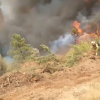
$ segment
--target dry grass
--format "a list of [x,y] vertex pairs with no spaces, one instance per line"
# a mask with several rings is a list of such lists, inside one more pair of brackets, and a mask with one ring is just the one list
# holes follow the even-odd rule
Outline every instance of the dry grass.
[[80,99],[78,100],[100,100],[100,90],[93,88],[95,89],[90,89],[86,95]]

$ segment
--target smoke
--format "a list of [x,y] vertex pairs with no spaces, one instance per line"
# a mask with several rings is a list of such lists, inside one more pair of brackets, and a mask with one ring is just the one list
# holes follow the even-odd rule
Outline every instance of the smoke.
[[[73,42],[73,38],[70,39],[69,31],[70,33],[71,31],[71,26],[73,22],[76,18],[78,14],[79,10],[82,14],[87,13],[88,13],[85,8],[85,0],[1,0],[1,8],[0,6],[3,16],[3,23],[1,28],[0,29],[0,34],[1,52],[3,56],[6,56],[6,53],[10,48],[9,44],[13,33],[15,33],[19,34],[26,39],[26,42],[30,44],[34,47],[39,49],[41,52],[41,48],[40,45],[43,44],[44,44],[50,47],[51,46],[52,51],[55,52],[56,52],[56,46],[55,40],[65,42],[60,45],[66,45],[64,43],[68,44],[72,42],[69,41],[72,40]],[[61,36],[64,36],[66,37],[61,39]],[[59,38],[60,36],[60,40]],[[70,40],[68,40],[69,38]],[[52,43],[52,47],[51,45]],[[61,47],[63,46],[59,46]],[[65,40],[67,41],[64,41]]]
[[[65,36],[63,37],[64,36],[60,36],[58,40],[54,40],[56,41],[52,42],[51,47],[52,52],[56,53],[60,53],[64,54],[68,51],[70,47],[69,48],[69,44],[74,44],[77,40],[77,42],[84,41],[89,40],[87,39],[91,39],[93,38],[89,35],[85,33],[84,32],[83,36],[80,37],[75,39],[71,34],[67,34],[69,32],[67,32]],[[99,30],[100,28],[100,2],[96,2],[98,3],[94,3],[94,5],[91,9],[91,13],[88,19],[87,15],[86,17],[87,14],[83,15],[82,12],[78,12],[77,19],[81,24],[81,26],[80,26],[86,33],[86,30],[84,29],[86,29],[89,22],[93,21],[94,25],[96,22],[98,26],[99,24]],[[93,28],[96,28],[94,27],[91,28],[93,34]],[[97,30],[98,29],[95,29],[95,33]],[[89,15],[90,12],[88,12]],[[88,30],[89,32],[89,29]]]
[[[81,27],[85,32],[90,33],[97,33],[97,29],[100,33],[99,29],[100,31],[100,1],[96,2],[92,8],[91,12],[92,12],[90,16],[87,18],[86,17],[86,16],[81,17],[83,16],[80,17],[85,19],[83,20],[82,18],[81,23]],[[88,27],[89,26],[91,27]]]
[[69,44],[74,44],[76,40],[74,37],[74,35],[73,37],[70,33],[66,33],[65,36],[60,36],[58,40],[53,41],[51,44],[51,50],[53,53],[57,53],[64,54],[68,51],[66,50],[69,50]]
[[6,59],[7,63],[12,63],[12,59],[10,57],[6,56],[7,57],[3,57],[3,59]]

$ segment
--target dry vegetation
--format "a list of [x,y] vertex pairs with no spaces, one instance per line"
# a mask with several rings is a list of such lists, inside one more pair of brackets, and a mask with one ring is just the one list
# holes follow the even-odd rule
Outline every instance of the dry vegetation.
[[83,56],[83,54],[88,53],[89,53],[91,49],[91,45],[87,42],[82,42],[78,45],[71,45],[72,49],[72,50],[69,51],[66,58],[67,58],[67,66],[73,66],[74,64],[79,62]]
[[[44,56],[40,56],[39,50],[35,48],[32,48],[31,45],[25,43],[25,39],[20,37],[20,35],[16,34],[14,34],[11,41],[12,50],[8,52],[8,56],[9,54],[12,58],[13,56],[13,60],[11,64],[7,64],[7,63],[0,55],[0,74],[3,75],[4,73],[11,72],[17,72],[22,70],[27,72],[34,71],[32,72],[39,70],[44,73],[45,72],[51,73],[51,74],[57,71],[63,70],[66,67],[72,67],[74,65],[78,64],[84,56],[88,55],[91,51],[91,48],[90,41],[82,42],[79,44],[75,45],[71,45],[71,47],[72,49],[66,54],[67,55],[60,58],[56,56],[58,55],[53,54],[47,46],[43,45],[41,45],[41,46],[47,54]],[[99,43],[100,43],[100,39],[98,38],[96,38],[95,41]],[[23,64],[24,66],[22,69]]]
[[[61,56],[61,57],[58,55],[52,54],[50,50],[47,46],[43,45],[41,45],[41,46],[47,54],[48,55],[42,56],[40,56],[39,50],[35,48],[33,48],[28,44],[26,44],[24,39],[19,36],[21,35],[15,34],[14,34],[11,42],[12,50],[7,54],[10,54],[13,58],[13,60],[11,64],[7,64],[7,63],[0,55],[0,76],[1,74],[0,83],[0,94],[5,93],[10,90],[14,88],[23,86],[26,84],[28,85],[33,83],[40,82],[47,79],[48,80],[53,80],[53,82],[57,82],[54,80],[60,77],[60,80],[64,81],[67,79],[68,79],[67,82],[75,78],[76,77],[84,76],[85,75],[87,77],[89,73],[90,75],[92,70],[90,70],[91,66],[89,66],[87,67],[87,71],[85,73],[86,67],[87,64],[88,66],[92,61],[93,65],[94,67],[96,66],[96,72],[99,74],[99,69],[98,65],[99,64],[95,65],[96,63],[98,63],[100,59],[99,60],[99,55],[97,58],[95,57],[90,56],[91,54],[91,48],[90,41],[81,42],[80,44],[75,45],[71,45],[71,49],[72,48],[65,56]],[[100,95],[99,94],[100,90],[96,88],[91,89],[85,94],[81,97],[76,100],[98,100],[100,99]],[[88,57],[89,61],[80,66],[81,60],[83,63],[88,55]],[[66,84],[65,83],[65,82],[60,83],[56,84],[55,87],[61,85],[61,86]],[[99,43],[100,43],[99,37],[94,40]],[[78,81],[81,83],[82,80],[78,80],[75,84],[79,82]],[[50,100],[54,100],[55,97],[51,99],[50,98],[52,97],[48,97]],[[75,66],[79,66],[77,69],[77,71]],[[95,61],[95,64],[93,62],[93,58]],[[46,99],[42,99],[44,100],[48,100],[47,99],[47,96]],[[100,50],[98,52],[100,55]],[[77,78],[74,80],[76,81]],[[96,58],[98,60],[95,60]],[[86,79],[89,80],[89,78]],[[39,93],[38,91],[37,95]],[[91,62],[91,58],[92,60]],[[84,79],[83,81],[85,81]],[[8,98],[7,100],[9,100]],[[37,98],[36,100],[38,100]],[[72,68],[69,68],[70,67]],[[64,80],[63,79],[64,77]]]

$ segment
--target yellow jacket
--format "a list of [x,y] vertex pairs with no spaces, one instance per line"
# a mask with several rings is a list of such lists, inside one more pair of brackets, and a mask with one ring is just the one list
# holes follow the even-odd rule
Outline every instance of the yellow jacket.
[[92,45],[92,49],[95,50],[99,48],[97,47],[99,47],[97,43],[94,45]]

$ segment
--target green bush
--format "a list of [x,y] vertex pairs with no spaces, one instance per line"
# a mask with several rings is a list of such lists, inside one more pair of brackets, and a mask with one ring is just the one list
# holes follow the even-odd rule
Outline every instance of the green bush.
[[40,63],[45,63],[51,61],[58,61],[58,60],[54,54],[47,54],[49,55],[41,56],[36,58],[36,62],[42,64]]
[[6,59],[3,59],[1,55],[0,56],[0,76],[4,74],[5,73],[6,73],[8,66]]
[[43,56],[36,57],[36,62],[41,63],[45,63],[51,61],[58,61],[58,59],[57,59],[55,54],[51,53],[50,49],[48,49],[50,48],[44,45],[41,45],[41,46],[44,50],[45,51],[47,52],[47,55]]
[[67,58],[67,66],[71,67],[72,66],[76,63],[78,63],[81,58],[83,53],[87,53],[90,52],[91,48],[90,44],[87,42],[82,42],[78,45],[71,45],[72,49],[72,50],[69,51],[66,56]]

